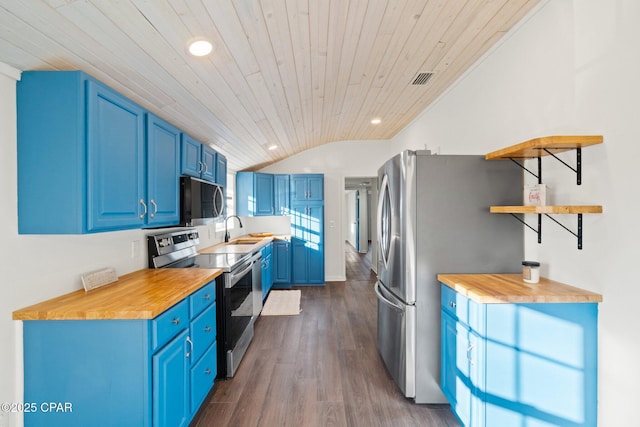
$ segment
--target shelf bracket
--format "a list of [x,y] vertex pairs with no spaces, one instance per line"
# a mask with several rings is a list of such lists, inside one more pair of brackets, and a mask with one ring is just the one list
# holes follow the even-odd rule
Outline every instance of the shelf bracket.
[[577,146],[576,151],[576,169],[562,160],[553,153],[546,148],[542,149],[547,153],[560,162],[576,173],[577,179],[577,185],[581,185],[581,176],[582,178],[581,169],[581,148]]
[[[547,217],[573,235],[577,238],[577,246],[580,251],[583,246],[583,214],[578,212],[577,217],[578,225],[578,229],[577,234],[570,229],[548,214],[543,214]],[[537,229],[530,225],[526,223],[524,219],[513,213],[509,214],[516,219],[528,228],[532,230],[537,234],[538,238],[538,243],[542,243],[542,214],[537,214],[538,220]]]
[[578,229],[577,234],[564,225],[562,224],[554,218],[547,214],[545,215],[577,238],[578,245],[578,249],[581,250],[583,242],[583,235],[582,231],[584,226],[582,226],[583,222],[582,214],[578,212],[577,217],[578,225]]
[[538,213],[538,224],[537,229],[528,224],[521,218],[515,214],[511,213],[509,214],[516,219],[524,225],[535,232],[537,234],[538,238],[538,243],[541,243],[542,235],[542,220],[541,222],[542,215]]
[[510,157],[509,160],[510,160],[524,170],[532,175],[538,179],[538,183],[542,185],[542,172],[541,163],[542,161],[541,157],[537,157],[538,162],[538,172],[537,174],[526,168],[523,164],[519,162],[514,158]]

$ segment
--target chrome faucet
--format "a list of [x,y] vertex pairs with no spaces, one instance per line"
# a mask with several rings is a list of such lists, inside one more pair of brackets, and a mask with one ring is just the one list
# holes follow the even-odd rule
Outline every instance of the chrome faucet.
[[240,218],[236,215],[229,215],[225,220],[225,237],[224,241],[228,243],[230,239],[230,235],[227,228],[229,218],[234,218],[234,217],[238,219],[239,225],[241,229],[243,226]]

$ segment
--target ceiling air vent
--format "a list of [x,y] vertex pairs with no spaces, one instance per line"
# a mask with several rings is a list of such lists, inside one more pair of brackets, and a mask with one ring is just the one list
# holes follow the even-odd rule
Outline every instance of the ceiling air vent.
[[412,85],[425,85],[431,78],[434,74],[435,73],[427,72],[419,72],[415,77],[412,82]]

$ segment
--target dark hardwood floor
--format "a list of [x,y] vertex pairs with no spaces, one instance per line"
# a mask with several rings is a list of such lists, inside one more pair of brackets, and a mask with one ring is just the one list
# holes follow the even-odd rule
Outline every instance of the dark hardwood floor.
[[417,405],[404,398],[387,372],[376,349],[376,322],[377,308],[374,290],[375,276],[370,269],[370,254],[359,254],[346,243],[347,282],[329,282],[323,287],[302,287],[301,314],[297,316],[272,316],[259,318],[255,325],[255,336],[234,378],[227,380],[217,380],[213,390],[192,425],[200,427],[211,426],[394,426],[414,426],[455,427],[460,426],[447,405]]

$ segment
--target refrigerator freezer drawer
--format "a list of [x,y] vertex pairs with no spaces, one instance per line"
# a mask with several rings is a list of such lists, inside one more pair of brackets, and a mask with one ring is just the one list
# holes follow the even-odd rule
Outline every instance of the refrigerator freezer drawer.
[[412,305],[406,305],[389,293],[380,282],[376,282],[375,289],[378,301],[378,324],[377,339],[379,352],[388,370],[406,397],[415,398],[415,334],[416,308]]

